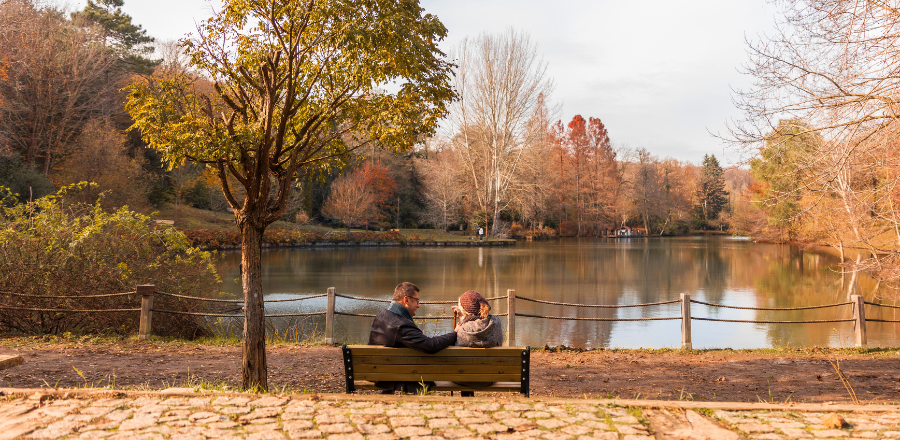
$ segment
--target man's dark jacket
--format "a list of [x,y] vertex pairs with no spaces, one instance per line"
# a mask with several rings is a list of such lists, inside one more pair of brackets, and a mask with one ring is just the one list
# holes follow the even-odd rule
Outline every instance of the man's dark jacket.
[[435,353],[447,347],[454,345],[458,335],[453,332],[431,338],[425,335],[415,324],[412,319],[399,315],[406,309],[395,312],[390,307],[379,312],[374,321],[370,334],[369,345],[375,345],[400,348],[406,347],[430,354]]

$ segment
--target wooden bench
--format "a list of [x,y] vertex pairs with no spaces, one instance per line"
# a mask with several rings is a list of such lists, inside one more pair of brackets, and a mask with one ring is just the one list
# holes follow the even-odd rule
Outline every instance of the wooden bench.
[[[435,382],[435,386],[428,388],[432,391],[448,391],[517,392],[529,397],[530,347],[504,347],[484,348],[448,347],[435,354],[427,354],[407,348],[393,348],[363,345],[342,345],[347,394],[357,390],[382,390],[373,383],[377,381]],[[460,385],[453,382],[495,382],[486,388],[473,388]]]

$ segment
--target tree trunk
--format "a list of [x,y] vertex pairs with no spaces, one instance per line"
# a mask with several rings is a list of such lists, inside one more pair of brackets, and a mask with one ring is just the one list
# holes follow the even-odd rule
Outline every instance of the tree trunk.
[[243,388],[247,390],[255,388],[267,391],[267,366],[265,346],[265,311],[261,286],[261,258],[262,238],[265,227],[257,227],[246,221],[240,222],[242,239],[242,254],[241,258],[245,316],[242,343],[242,365],[241,372]]
[[[499,232],[497,229],[499,222],[499,210],[496,208],[492,217],[491,232],[491,237],[495,238],[499,238]],[[495,206],[499,206],[498,202]]]
[[849,300],[857,289],[856,290],[857,284],[857,278],[859,269],[859,265],[861,261],[861,255],[857,255],[856,263],[853,267],[853,271],[851,277],[850,282],[847,289],[847,299]]

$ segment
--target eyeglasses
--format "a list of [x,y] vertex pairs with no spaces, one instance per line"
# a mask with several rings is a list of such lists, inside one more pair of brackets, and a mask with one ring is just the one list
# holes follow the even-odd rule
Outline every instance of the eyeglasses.
[[410,300],[415,300],[417,303],[418,305],[419,301],[419,298],[410,296],[408,296],[406,297]]

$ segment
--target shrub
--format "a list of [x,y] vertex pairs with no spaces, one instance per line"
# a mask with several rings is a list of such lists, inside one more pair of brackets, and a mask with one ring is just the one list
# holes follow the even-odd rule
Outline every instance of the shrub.
[[545,239],[557,236],[557,231],[551,228],[545,227],[541,229],[533,229],[528,231],[524,236],[530,236],[536,239]]
[[[357,242],[373,241],[386,242],[399,242],[407,239],[399,232],[395,231],[383,232],[371,231],[351,233],[349,240],[345,231],[331,231],[326,234],[288,229],[266,229],[263,238],[264,243],[279,245],[304,244],[319,242],[331,242],[335,243],[348,241]],[[240,232],[232,230],[186,230],[182,231],[192,246],[203,247],[211,249],[227,247],[239,247],[241,243]]]
[[514,222],[510,228],[509,233],[510,237],[515,238],[522,238],[524,235],[524,228],[520,225]]
[[560,223],[558,230],[559,236],[569,237],[572,236],[576,236],[578,233],[578,227],[577,223],[570,221],[564,221]]
[[26,202],[30,199],[37,199],[46,195],[53,193],[54,188],[51,182],[42,174],[29,165],[22,163],[18,156],[5,154],[0,151],[0,186],[6,187],[9,191],[4,191],[4,195],[0,195],[0,198],[5,198],[6,193],[15,197],[6,200],[6,204],[14,204],[14,202]]
[[[134,291],[136,285],[153,284],[160,291],[198,297],[215,297],[218,293],[219,281],[211,254],[191,247],[184,234],[170,227],[156,227],[148,217],[122,208],[112,212],[103,211],[99,201],[90,204],[66,202],[67,193],[85,189],[89,185],[80,184],[62,189],[57,195],[3,209],[0,224],[0,304],[10,307],[46,309],[82,309],[103,310],[139,307],[140,300],[132,295],[95,298],[77,298],[73,296],[120,293]],[[0,330],[15,330],[27,333],[95,332],[110,331],[121,334],[135,331],[138,322],[139,312],[65,313],[38,311],[2,312],[0,316]],[[204,333],[201,323],[196,317],[155,313],[153,334],[186,337],[200,336]],[[183,311],[198,311],[207,304],[157,295],[154,307]],[[18,295],[40,296],[35,298]]]

